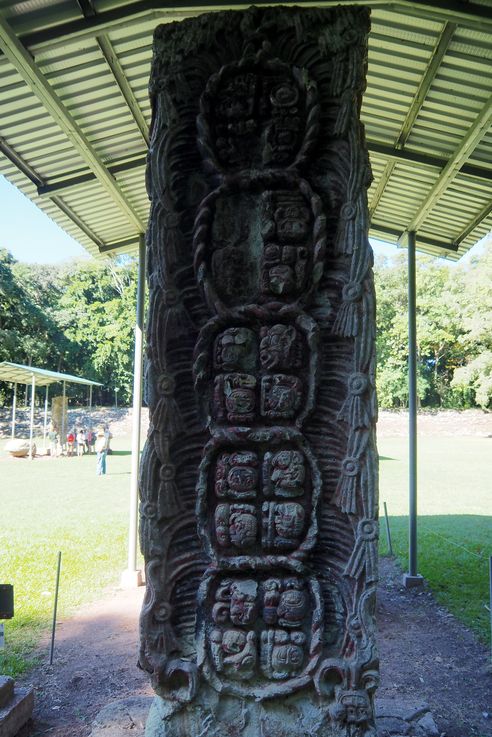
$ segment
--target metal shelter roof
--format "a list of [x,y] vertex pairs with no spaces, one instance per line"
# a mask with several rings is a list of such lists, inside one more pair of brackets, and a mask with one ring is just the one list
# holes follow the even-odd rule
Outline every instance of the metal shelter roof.
[[0,362],[0,381],[4,381],[14,383],[30,383],[33,375],[37,386],[46,386],[57,382],[75,383],[93,386],[102,386],[102,384],[88,379],[71,375],[19,364],[8,362]]
[[[147,87],[151,60],[152,32],[156,25],[219,9],[248,7],[241,3],[140,0],[124,3],[113,0],[0,0],[0,151],[0,171],[93,255],[133,251],[144,231],[148,210],[144,173],[150,115]],[[456,260],[492,229],[492,0],[372,1],[346,3],[372,6],[367,87],[362,110],[374,176],[368,199],[372,222],[370,235],[394,243],[404,243],[408,231],[417,231],[418,249]],[[344,2],[297,0],[297,5],[326,7]]]

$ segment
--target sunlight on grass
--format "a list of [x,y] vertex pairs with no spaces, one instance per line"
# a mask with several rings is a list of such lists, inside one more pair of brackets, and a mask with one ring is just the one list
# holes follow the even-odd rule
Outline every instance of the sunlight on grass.
[[[66,616],[78,606],[100,596],[106,586],[116,585],[126,564],[130,461],[129,438],[115,438],[112,446],[121,453],[108,457],[108,476],[96,477],[96,457],[24,460],[10,460],[0,453],[2,524],[0,531],[0,581],[15,585],[15,618],[6,623],[6,648],[0,655],[0,672],[16,676],[30,666],[33,650],[42,632],[50,625],[53,602],[57,551],[62,550],[62,569],[59,608],[59,618]],[[483,438],[429,438],[419,440],[419,569],[432,588],[438,600],[485,640],[489,633],[488,613],[484,606],[488,601],[488,557],[492,550],[492,529],[490,513],[489,463],[492,440]],[[383,438],[379,440],[380,463],[380,501],[387,501],[395,552],[404,569],[407,564],[407,444],[405,438]],[[381,552],[387,552],[383,526]]]
[[[476,633],[484,641],[490,638],[489,614],[485,607],[489,602],[488,558],[492,551],[492,531],[490,469],[492,439],[468,437],[420,437],[419,441],[418,504],[418,569],[431,587],[437,599]],[[383,438],[379,440],[380,464],[380,492],[381,514],[385,500],[388,507],[394,551],[404,570],[408,565],[408,483],[407,442],[405,438]],[[386,534],[382,523],[381,538],[381,553],[387,554]]]
[[[57,551],[62,550],[62,564],[58,615],[64,617],[79,605],[94,599],[110,584],[117,584],[121,573],[126,566],[126,552],[128,519],[130,454],[108,456],[108,472],[106,476],[96,477],[96,460],[94,455],[74,458],[10,460],[3,453],[0,468],[2,483],[2,525],[0,531],[0,581],[14,583],[15,599],[15,618],[6,623],[6,648],[0,655],[0,672],[16,675],[29,666],[29,656],[39,637],[39,633],[51,623],[55,583]],[[118,450],[129,449],[129,438],[112,440],[113,448]]]

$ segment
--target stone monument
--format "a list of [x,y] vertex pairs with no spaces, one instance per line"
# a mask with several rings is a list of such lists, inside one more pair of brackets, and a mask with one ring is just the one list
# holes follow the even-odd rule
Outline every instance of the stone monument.
[[141,616],[140,666],[150,673],[157,694],[146,726],[147,737],[375,737],[373,697],[379,677],[374,628],[378,530],[376,480],[374,360],[375,313],[366,196],[371,174],[359,113],[365,82],[369,12],[366,8],[301,9],[276,7],[209,14],[156,28],[150,89],[153,109],[148,175],[151,210],[148,234],[148,274],[150,294],[146,387],[151,422],[141,469],[141,543],[146,562],[147,590]]

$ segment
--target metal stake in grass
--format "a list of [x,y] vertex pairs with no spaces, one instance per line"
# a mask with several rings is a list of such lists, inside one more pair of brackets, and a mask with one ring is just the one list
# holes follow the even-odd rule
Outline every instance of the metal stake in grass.
[[388,515],[386,501],[382,504],[384,505],[384,509],[386,528],[387,543],[388,545],[389,555],[393,557],[394,553],[393,552],[391,537],[389,522],[389,518]]
[[55,591],[54,608],[53,612],[52,631],[51,636],[50,655],[49,664],[52,665],[53,663],[54,646],[55,638],[56,621],[57,611],[58,596],[60,575],[61,563],[61,552],[59,550],[57,560],[57,569]]

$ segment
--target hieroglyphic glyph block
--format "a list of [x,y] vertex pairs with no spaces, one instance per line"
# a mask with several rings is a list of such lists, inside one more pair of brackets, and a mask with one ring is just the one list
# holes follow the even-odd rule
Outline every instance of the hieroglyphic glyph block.
[[379,678],[373,619],[377,570],[377,519],[374,366],[375,317],[365,192],[371,176],[359,113],[365,77],[369,15],[366,8],[342,7],[323,10],[274,7],[204,15],[156,29],[151,84],[153,115],[148,172],[151,213],[148,235],[150,304],[148,326],[147,397],[152,417],[141,472],[141,542],[146,561],[147,591],[142,612],[140,666],[150,673],[157,697],[146,728],[148,737],[260,737],[315,736],[374,737],[373,696]]

